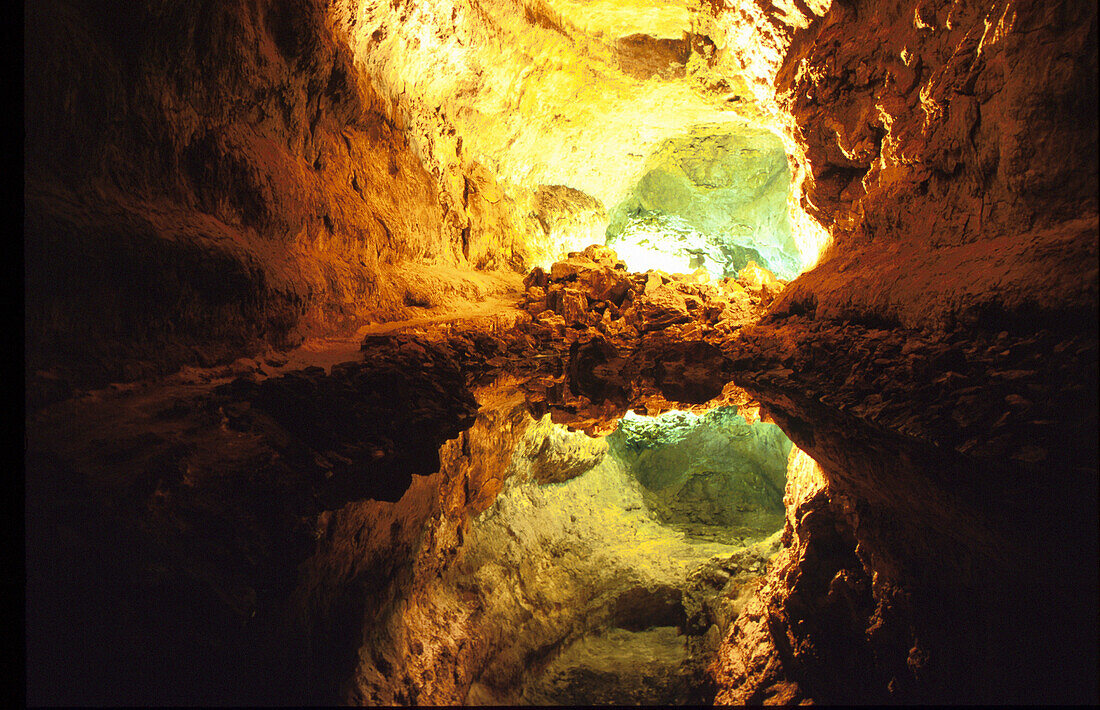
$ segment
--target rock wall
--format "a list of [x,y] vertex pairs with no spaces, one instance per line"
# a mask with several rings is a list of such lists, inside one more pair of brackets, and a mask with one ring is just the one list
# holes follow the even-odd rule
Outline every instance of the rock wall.
[[774,81],[774,111],[807,171],[800,202],[831,234],[818,266],[787,285],[766,317],[727,346],[741,385],[767,404],[790,437],[821,465],[813,489],[789,491],[787,549],[769,574],[768,587],[728,636],[716,672],[721,702],[946,702],[1095,701],[1096,644],[1079,627],[1095,625],[1096,609],[1071,590],[1097,590],[1095,564],[1080,568],[1063,552],[1069,539],[1084,559],[1095,560],[1096,486],[1097,241],[1096,192],[1096,7],[1084,4],[843,2],[783,21],[752,4],[714,10],[717,25],[772,36],[781,62],[749,64],[760,79],[743,88],[760,94]]
[[627,417],[620,421],[615,432],[608,436],[616,458],[623,462],[643,486],[647,505],[664,524],[698,537],[721,539],[747,536],[754,529],[772,531],[776,530],[775,517],[783,512],[782,493],[785,484],[790,443],[778,428],[771,424],[747,422],[734,407],[720,407],[698,417],[680,411],[653,418]]
[[[697,94],[683,79],[692,56],[707,51],[691,42],[691,12],[683,5],[663,10],[605,3],[584,9],[565,3],[500,0],[492,2],[392,3],[369,0],[345,0],[335,12],[353,39],[354,57],[391,103],[428,169],[444,177],[468,161],[481,163],[504,183],[522,209],[525,193],[544,185],[568,185],[610,206],[619,203],[652,148],[694,123],[731,119],[734,115]],[[661,50],[662,44],[675,47],[671,52]]]
[[523,269],[525,249],[492,208],[495,180],[483,171],[470,174],[465,191],[444,199],[366,76],[355,70],[347,42],[321,2],[143,3],[125,5],[87,0],[53,0],[26,8],[25,201],[26,351],[29,371],[53,369],[79,383],[135,379],[179,366],[231,359],[264,343],[284,349],[307,334],[347,331],[366,321],[405,317],[413,306],[447,306],[458,298],[476,298],[514,284],[506,278],[486,279],[466,274],[456,267]]
[[[361,502],[340,510],[309,564],[302,606],[314,614],[311,624],[343,607],[330,595],[339,594],[359,614],[327,620],[335,636],[359,643],[354,670],[344,686],[344,701],[356,705],[638,702],[679,704],[709,700],[704,667],[718,647],[718,622],[734,618],[778,539],[773,523],[728,544],[685,535],[665,525],[647,505],[641,484],[608,450],[605,441],[529,416],[525,400],[506,380],[479,391],[484,406],[474,426],[441,450],[442,473],[416,485],[393,507]],[[641,658],[649,663],[644,669],[633,667]]]
[[[792,279],[806,266],[792,234],[788,206],[791,182],[787,158],[781,142],[768,130],[717,126],[694,128],[689,134],[668,140],[650,157],[648,170],[623,201],[612,210],[606,240],[636,271],[648,267],[690,271],[701,265],[716,277],[735,276],[751,259],[784,279]],[[642,263],[631,251],[638,249],[648,253],[650,264]]]
[[793,117],[794,138],[803,146],[810,177],[802,202],[807,212],[829,228],[833,240],[818,269],[807,275],[784,296],[787,309],[817,309],[822,317],[873,316],[909,327],[950,327],[956,322],[993,328],[992,322],[1096,312],[1097,151],[1097,8],[1085,3],[1022,3],[1006,1],[992,4],[961,2],[883,3],[874,2],[834,3],[823,17],[795,33],[775,81],[781,105]]
[[[727,101],[728,82],[715,73],[721,59],[711,38],[700,32],[698,19],[706,9],[689,2],[658,8],[642,3],[577,4],[539,0],[451,1],[442,4],[386,3],[370,0],[345,0],[335,11],[351,40],[356,63],[394,107],[397,120],[426,166],[439,178],[442,193],[462,190],[461,173],[476,163],[500,179],[502,194],[497,206],[513,215],[515,228],[525,232],[540,261],[562,258],[569,250],[603,242],[603,223],[588,224],[584,241],[569,243],[539,235],[540,190],[565,185],[610,210],[623,201],[651,165],[650,157],[666,140],[679,138],[702,126],[736,126],[750,131],[778,130],[773,122],[761,125],[759,109]],[[816,257],[821,230],[801,230],[796,240],[808,264]]]
[[[531,274],[517,328],[441,349],[400,342],[398,359],[213,388],[109,391],[52,407],[28,419],[28,620],[35,698],[70,702],[126,700],[360,702],[510,698],[532,647],[509,645],[499,626],[529,624],[534,645],[561,643],[583,609],[580,590],[555,600],[539,589],[490,600],[496,581],[547,580],[522,566],[476,581],[506,525],[468,547],[469,516],[546,497],[536,484],[506,485],[510,455],[531,424],[520,400],[499,401],[474,424],[467,380],[492,359],[532,375],[523,385],[535,414],[600,432],[626,408],[731,402],[730,377],[762,401],[802,451],[787,486],[785,548],[746,615],[710,614],[720,702],[1096,701],[1097,232],[1096,3],[806,1],[670,3],[657,10],[622,2],[475,2],[109,3],[96,0],[51,0],[26,7],[25,320],[29,404],[68,398],[74,385],[145,378],[185,363],[212,364],[268,345],[284,350],[309,333],[339,333],[519,287],[512,271],[600,228],[663,142],[702,124],[747,123],[776,133],[789,155],[792,242],[819,265],[784,287],[757,268],[714,284],[701,276],[630,275],[600,248]],[[542,540],[530,525],[503,546],[518,560]],[[573,606],[550,622],[521,611],[533,601]],[[476,597],[493,612],[471,622]],[[569,478],[553,467],[535,479]]]

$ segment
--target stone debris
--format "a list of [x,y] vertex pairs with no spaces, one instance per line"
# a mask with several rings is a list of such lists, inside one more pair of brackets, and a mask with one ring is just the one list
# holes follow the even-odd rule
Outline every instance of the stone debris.
[[538,267],[526,276],[523,308],[533,316],[528,332],[546,339],[564,338],[567,343],[585,339],[590,334],[598,332],[617,344],[634,345],[646,335],[664,331],[680,339],[701,339],[705,329],[685,327],[694,322],[706,323],[708,335],[729,334],[758,319],[782,290],[784,284],[768,271],[751,262],[737,277],[711,281],[707,274],[667,274],[657,271],[631,274],[610,248],[593,244],[581,252],[570,253],[567,260],[555,263],[548,274]]

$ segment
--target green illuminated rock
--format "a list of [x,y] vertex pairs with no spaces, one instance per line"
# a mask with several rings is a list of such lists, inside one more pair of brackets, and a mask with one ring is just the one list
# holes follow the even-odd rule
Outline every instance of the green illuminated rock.
[[787,458],[792,444],[777,426],[763,423],[748,424],[734,407],[722,407],[700,416],[685,412],[670,412],[657,417],[628,417],[621,421],[618,430],[608,437],[611,452],[642,483],[647,505],[662,522],[695,536],[724,541],[760,534],[763,530],[773,530],[781,524]]
[[682,137],[667,141],[650,159],[649,166],[628,197],[611,212],[607,233],[608,243],[624,255],[636,251],[636,259],[672,262],[664,267],[667,271],[689,271],[702,265],[714,276],[734,276],[750,260],[765,266],[784,279],[790,280],[800,271],[800,260],[788,217],[787,200],[791,182],[785,151],[776,136],[758,129],[703,126]]

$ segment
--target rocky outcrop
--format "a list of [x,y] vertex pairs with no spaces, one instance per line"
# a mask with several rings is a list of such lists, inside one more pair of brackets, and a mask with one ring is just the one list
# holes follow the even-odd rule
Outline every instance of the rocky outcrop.
[[486,172],[471,174],[457,201],[445,202],[367,78],[354,68],[346,39],[320,2],[223,4],[209,8],[182,4],[141,3],[124,7],[88,0],[57,0],[27,8],[25,204],[26,348],[28,372],[46,371],[78,385],[131,380],[169,372],[183,364],[205,365],[232,360],[268,344],[284,349],[311,333],[347,332],[365,321],[404,317],[412,304],[443,306],[508,288],[514,282],[473,278],[446,266],[521,269],[526,266],[520,245],[491,208],[494,179]]
[[[27,483],[28,627],[28,696],[50,703],[260,703],[332,701],[338,682],[326,690],[320,680],[341,667],[340,649],[324,652],[321,672],[313,665],[319,654],[287,632],[298,573],[337,510],[354,501],[404,498],[411,483],[440,469],[440,446],[473,422],[477,407],[451,354],[429,342],[388,341],[367,343],[361,359],[325,369],[314,367],[269,378],[260,370],[219,385],[178,379],[154,388],[117,387],[47,408],[30,419],[27,449]],[[311,638],[328,628],[318,621]],[[367,509],[388,507],[368,502]]]
[[[865,313],[913,327],[943,325],[993,312],[1009,317],[1096,309],[1097,150],[1095,102],[1097,49],[1095,8],[1070,2],[1038,5],[1006,1],[993,4],[936,2],[888,7],[871,4],[834,3],[822,19],[796,34],[777,80],[805,149],[811,177],[802,206],[830,230],[834,242],[817,268],[784,296],[787,304],[812,302],[823,318]],[[1058,273],[1057,282],[1034,288],[1037,276]]]
[[748,323],[755,322],[783,287],[782,282],[750,262],[743,277],[722,279],[712,282],[706,272],[670,275],[662,272],[629,273],[610,248],[593,245],[582,252],[572,252],[566,260],[555,263],[549,273],[537,268],[527,276],[524,308],[534,317],[526,330],[537,337],[562,338],[566,344],[584,341],[593,333],[613,341],[621,347],[635,346],[648,336],[680,341],[702,339],[705,330],[716,339],[732,334]]
[[[867,2],[802,9],[807,22],[770,22],[757,10],[715,11],[725,30],[764,28],[784,59],[769,66],[766,53],[748,66],[758,74],[757,95],[775,78],[777,112],[789,112],[788,134],[809,170],[801,205],[830,230],[831,241],[818,266],[787,285],[766,318],[726,344],[740,384],[766,403],[789,435],[820,464],[822,491],[801,498],[806,520],[792,525],[790,541],[753,613],[742,617],[723,649],[718,698],[727,702],[959,701],[1047,701],[1046,692],[1080,700],[1094,696],[1096,648],[1069,619],[1095,620],[1095,607],[1060,589],[1096,589],[1096,575],[1073,568],[1057,539],[1073,539],[1090,560],[1097,554],[1094,537],[1083,529],[1096,520],[1096,287],[1096,116],[1079,102],[1096,93],[1096,8],[1055,5],[925,3],[888,6]],[[1073,651],[1065,673],[1077,679],[1049,688],[1042,679],[1058,645]],[[849,667],[841,687],[822,670]],[[862,447],[850,433],[857,430],[876,443]],[[1059,490],[1088,491],[1068,502]]]
[[[529,241],[534,252],[546,255],[550,262],[565,258],[569,252],[582,250],[590,245],[603,243],[608,221],[608,216],[603,204],[596,199],[579,190],[563,185],[542,185],[534,191],[532,198],[532,212],[542,231],[542,238],[532,237]],[[548,262],[544,260],[542,265],[547,268]]]
[[551,428],[535,450],[528,452],[528,456],[531,460],[531,476],[540,483],[562,483],[586,472],[601,461],[607,452],[607,441],[603,438],[593,438],[579,432],[572,432],[558,428]]

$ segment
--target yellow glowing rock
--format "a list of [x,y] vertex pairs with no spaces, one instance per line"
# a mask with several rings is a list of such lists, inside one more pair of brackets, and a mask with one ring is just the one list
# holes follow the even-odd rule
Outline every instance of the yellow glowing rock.
[[[794,127],[778,105],[773,86],[793,28],[805,26],[820,7],[785,3],[775,13],[744,2],[731,11],[685,0],[657,4],[614,0],[547,0],[525,3],[486,0],[475,5],[459,0],[406,5],[374,0],[339,0],[333,12],[337,25],[345,29],[357,67],[383,97],[379,107],[406,136],[427,170],[445,184],[452,228],[461,230],[487,216],[503,224],[480,240],[488,246],[467,260],[489,265],[492,250],[511,229],[527,247],[492,263],[521,259],[548,265],[569,249],[601,242],[607,223],[604,208],[619,204],[643,173],[649,156],[667,140],[701,125],[747,125],[777,132],[793,160],[792,175],[797,184],[805,173]],[[815,261],[824,232],[803,219],[797,186],[787,204],[804,265]],[[462,179],[476,163],[493,175],[494,185],[482,185],[475,206],[461,204],[470,191]],[[560,188],[553,200],[585,195],[593,204],[576,201],[554,217],[534,196],[549,187]],[[470,234],[471,249],[480,237]]]
[[739,272],[737,280],[740,285],[749,290],[761,290],[765,288],[777,288],[782,285],[771,272],[750,261],[746,267]]
[[567,22],[586,33],[598,36],[616,38],[639,34],[645,34],[659,38],[673,38],[678,39],[691,30],[691,16],[688,3],[683,0],[659,3],[641,8],[634,4],[617,0],[545,0],[544,4],[555,12],[563,24]]

